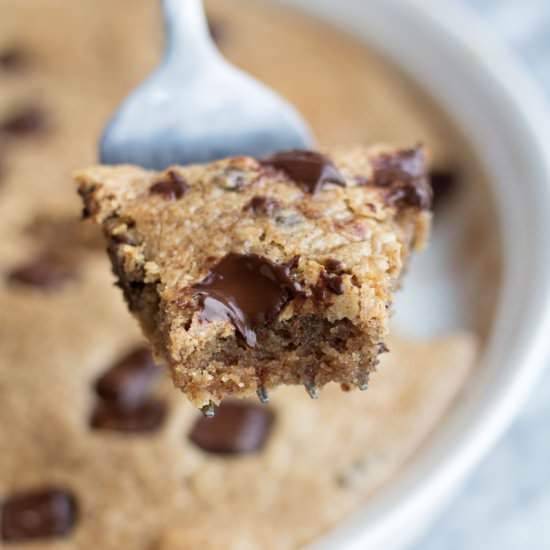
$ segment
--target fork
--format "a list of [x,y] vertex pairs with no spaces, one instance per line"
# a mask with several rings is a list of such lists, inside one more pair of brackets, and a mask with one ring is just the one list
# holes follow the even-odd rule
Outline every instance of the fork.
[[310,148],[312,141],[310,130],[295,109],[275,93],[226,61],[217,50],[210,36],[201,0],[163,0],[166,41],[164,57],[158,68],[122,104],[105,129],[100,141],[100,160],[106,164],[137,164],[149,169],[161,170],[170,165],[198,163],[235,155],[249,155],[258,158],[283,149]]

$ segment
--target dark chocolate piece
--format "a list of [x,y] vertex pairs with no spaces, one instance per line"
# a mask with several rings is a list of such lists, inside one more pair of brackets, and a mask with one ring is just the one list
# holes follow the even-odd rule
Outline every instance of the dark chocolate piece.
[[323,270],[320,274],[316,284],[312,289],[313,296],[318,303],[325,301],[328,297],[329,292],[333,294],[340,295],[344,293],[344,283],[341,274],[329,273]]
[[274,414],[268,407],[242,401],[229,401],[221,404],[213,417],[209,418],[202,417],[197,419],[189,435],[189,439],[205,452],[217,454],[241,454],[257,452],[263,448],[271,432],[274,420]]
[[183,177],[173,170],[169,170],[163,178],[155,183],[150,188],[150,192],[153,194],[158,194],[168,200],[175,200],[180,198],[185,194],[189,187],[189,186]]
[[164,402],[151,397],[153,391],[160,372],[156,366],[148,349],[139,346],[123,357],[102,376],[96,382],[95,388],[99,398],[91,417],[90,424],[92,428],[130,433],[143,433],[155,431],[161,427],[166,416],[167,408]]
[[394,153],[381,154],[372,158],[373,170],[374,170],[372,183],[377,186],[387,188],[385,200],[388,205],[399,207],[415,207],[423,209],[430,209],[432,201],[432,190],[426,172],[425,152],[421,146],[415,148],[402,150]]
[[22,136],[30,134],[40,133],[46,129],[47,123],[46,117],[43,111],[34,106],[28,106],[16,111],[0,123],[0,131],[11,136]]
[[64,261],[58,258],[47,255],[43,255],[37,259],[17,267],[8,273],[7,278],[10,283],[35,287],[47,290],[55,290],[60,288],[70,281],[76,278],[75,270]]
[[38,490],[15,494],[6,498],[1,505],[0,518],[1,525],[0,529],[2,541],[14,543],[42,540],[65,536],[71,532],[77,522],[78,512],[76,500],[73,494],[65,490],[57,488],[44,488]]
[[193,287],[194,295],[199,296],[202,308],[201,318],[206,321],[223,320],[230,320],[249,346],[254,348],[257,339],[256,329],[266,325],[273,320],[289,301],[300,293],[300,285],[292,279],[288,266],[275,264],[266,258],[253,254],[246,255],[234,253],[229,253],[214,267],[203,281]]
[[278,153],[262,161],[263,166],[269,166],[282,171],[297,184],[310,194],[314,194],[321,190],[324,185],[330,183],[342,186],[346,185],[344,177],[327,157],[317,152],[301,150],[292,150]]
[[162,425],[165,419],[167,412],[167,405],[162,401],[152,399],[130,408],[108,401],[100,399],[97,404],[92,414],[90,421],[90,425],[93,429],[113,431],[127,433],[148,433],[158,430]]
[[127,409],[132,409],[144,403],[150,396],[160,373],[160,369],[156,366],[149,350],[144,347],[138,347],[127,354],[119,360],[97,380],[95,387],[97,394],[104,400]]

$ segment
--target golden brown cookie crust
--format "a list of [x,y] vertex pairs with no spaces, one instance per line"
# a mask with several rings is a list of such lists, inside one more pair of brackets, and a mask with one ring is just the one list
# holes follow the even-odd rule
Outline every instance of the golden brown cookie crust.
[[[311,395],[330,381],[364,388],[385,346],[392,295],[411,250],[424,247],[430,222],[426,153],[421,147],[406,150],[354,147],[320,157],[334,173],[314,193],[277,164],[240,156],[204,165],[173,167],[160,175],[134,167],[94,167],[76,174],[86,216],[103,225],[115,274],[129,304],[160,359],[170,365],[175,382],[198,407],[220,402],[226,396],[246,396],[256,391],[262,392],[282,384],[304,384]],[[267,262],[263,269],[284,270],[288,292],[279,308],[256,328],[251,342],[230,318],[206,318],[200,285],[230,257]],[[268,291],[259,289],[256,302]]]

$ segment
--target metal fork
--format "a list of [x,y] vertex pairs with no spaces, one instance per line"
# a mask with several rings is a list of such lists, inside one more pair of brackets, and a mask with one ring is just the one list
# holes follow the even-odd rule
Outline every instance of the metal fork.
[[153,74],[124,101],[106,128],[100,142],[100,162],[107,164],[131,163],[158,170],[173,164],[185,164],[208,161],[234,155],[247,155],[259,157],[284,149],[310,147],[312,139],[309,129],[295,109],[275,93],[224,60],[214,45],[210,37],[201,0],[163,0],[162,4],[165,18],[166,46],[163,61]]

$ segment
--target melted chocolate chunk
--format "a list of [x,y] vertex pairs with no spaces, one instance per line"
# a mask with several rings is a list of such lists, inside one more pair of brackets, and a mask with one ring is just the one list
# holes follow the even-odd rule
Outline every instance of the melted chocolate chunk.
[[25,68],[28,63],[27,55],[23,50],[15,46],[12,46],[0,52],[0,70],[7,72],[15,72]]
[[33,261],[15,268],[7,275],[9,283],[35,287],[47,290],[56,290],[60,288],[70,281],[76,278],[76,274],[73,268],[59,258],[44,255]]
[[163,179],[159,180],[150,187],[150,192],[153,194],[158,194],[168,200],[175,200],[180,198],[185,194],[189,187],[189,186],[183,177],[173,170],[169,170]]
[[324,185],[330,183],[346,187],[345,179],[331,161],[325,156],[317,152],[300,150],[292,150],[278,153],[262,161],[263,165],[272,167],[283,172],[307,192],[311,194],[314,194],[321,190]]
[[280,207],[279,203],[274,199],[270,197],[260,196],[254,196],[250,201],[245,208],[253,211],[257,215],[266,216],[271,217]]
[[214,417],[208,418],[202,417],[197,419],[189,435],[189,439],[205,452],[217,454],[243,454],[256,452],[263,448],[270,434],[274,421],[274,414],[269,408],[255,404],[241,401],[229,401],[221,404]]
[[102,399],[116,405],[129,409],[137,407],[148,400],[161,371],[155,364],[149,350],[144,347],[139,347],[130,352],[118,361],[105,373],[98,379],[95,386],[96,392]]
[[434,169],[430,171],[429,177],[433,191],[433,205],[436,209],[440,204],[455,191],[459,179],[457,171],[449,169]]
[[70,492],[57,488],[45,488],[38,490],[24,493],[16,494],[5,499],[1,506],[0,515],[0,524],[1,539],[5,542],[23,542],[50,539],[56,537],[63,537],[71,532],[77,521],[78,511],[75,497]]
[[249,346],[254,348],[257,340],[256,329],[266,325],[273,320],[289,301],[300,293],[300,285],[292,279],[288,266],[275,264],[266,258],[253,254],[244,255],[230,252],[217,264],[203,281],[193,287],[194,295],[199,296],[202,308],[201,319],[207,321],[230,320]]
[[167,412],[167,408],[165,403],[161,401],[153,399],[149,400],[130,408],[120,404],[104,400],[98,402],[90,420],[90,425],[93,429],[106,430],[128,433],[146,433],[158,430],[162,425],[165,419]]
[[6,134],[14,136],[22,136],[30,134],[39,133],[45,130],[47,125],[46,116],[41,110],[33,106],[29,106],[17,111],[12,114],[0,124],[0,131]]
[[420,147],[399,151],[394,153],[382,154],[372,159],[373,168],[374,170],[372,183],[377,186],[387,188],[385,198],[387,205],[399,207],[415,207],[423,209],[430,209],[432,201],[432,191],[426,171],[425,151]]

